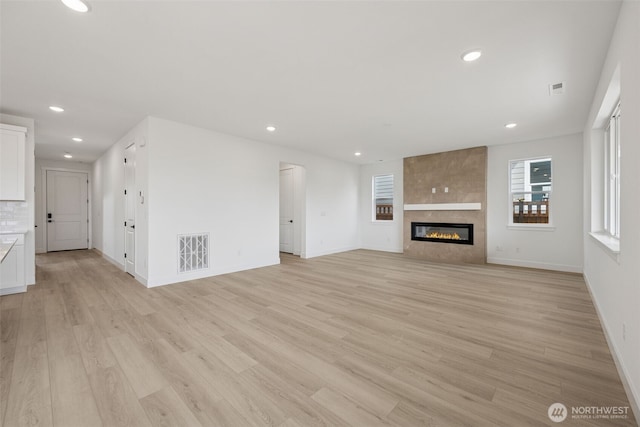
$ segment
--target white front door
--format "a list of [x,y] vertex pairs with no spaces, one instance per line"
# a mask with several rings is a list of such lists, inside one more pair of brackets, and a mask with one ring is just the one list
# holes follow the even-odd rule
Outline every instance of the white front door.
[[280,171],[280,252],[293,253],[293,209],[294,205],[293,200],[293,190],[294,186],[293,181],[293,169],[285,169]]
[[135,277],[135,207],[136,201],[135,178],[135,144],[131,144],[125,151],[125,163],[124,167],[125,173],[125,237],[125,271]]
[[67,172],[48,170],[47,175],[47,219],[47,251],[71,250],[88,248],[88,174],[79,172]]

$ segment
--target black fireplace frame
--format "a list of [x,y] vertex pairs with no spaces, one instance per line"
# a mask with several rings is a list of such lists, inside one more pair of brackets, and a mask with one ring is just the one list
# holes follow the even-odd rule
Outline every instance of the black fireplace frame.
[[[441,243],[450,243],[468,245],[474,245],[474,225],[472,224],[428,222],[411,222],[411,240],[420,241],[427,241]],[[469,239],[467,240],[445,239],[439,238],[416,237],[416,228],[421,226],[440,227],[455,228],[468,230],[469,234]]]

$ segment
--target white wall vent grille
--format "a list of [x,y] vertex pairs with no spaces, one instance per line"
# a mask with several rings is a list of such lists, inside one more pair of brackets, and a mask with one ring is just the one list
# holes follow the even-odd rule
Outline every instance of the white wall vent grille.
[[208,232],[203,234],[183,235],[178,235],[178,272],[183,273],[206,269],[209,267],[209,236]]

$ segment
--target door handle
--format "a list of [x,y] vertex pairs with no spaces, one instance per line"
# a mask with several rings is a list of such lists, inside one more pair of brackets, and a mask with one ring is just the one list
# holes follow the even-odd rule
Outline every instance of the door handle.
[[47,218],[50,219],[52,218],[52,213],[47,213]]
[[289,220],[289,223],[293,223],[293,220]]
[[50,219],[46,222],[51,223],[55,221],[51,219]]

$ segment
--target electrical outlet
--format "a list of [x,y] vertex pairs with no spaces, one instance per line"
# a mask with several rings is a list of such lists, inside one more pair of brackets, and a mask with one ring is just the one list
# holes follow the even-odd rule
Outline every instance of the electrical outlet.
[[496,251],[498,252],[502,252],[504,250],[502,246],[501,245],[497,245],[496,247]]
[[516,253],[520,253],[520,248],[518,247],[516,247],[515,250]]
[[436,193],[436,189],[434,186],[432,189],[432,193],[435,194]]
[[445,193],[448,193],[449,192],[449,188],[447,187],[445,187],[444,190]]

